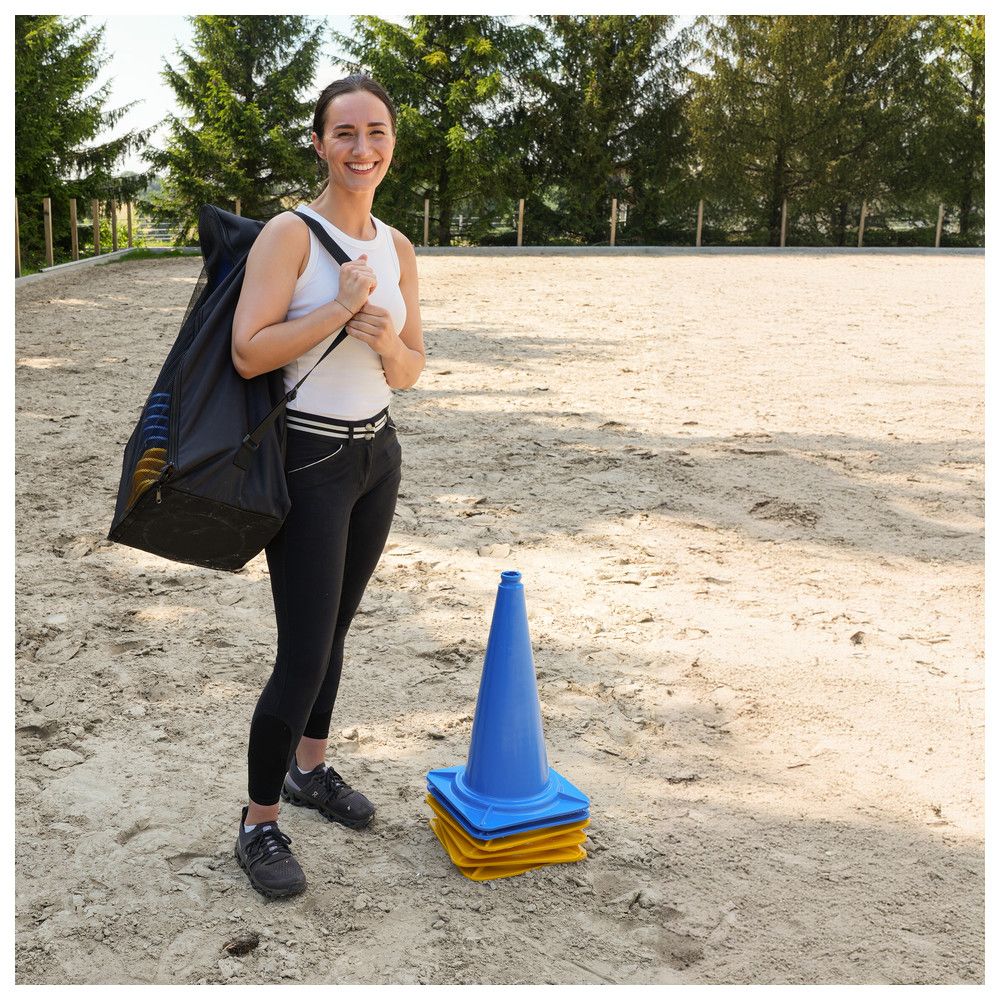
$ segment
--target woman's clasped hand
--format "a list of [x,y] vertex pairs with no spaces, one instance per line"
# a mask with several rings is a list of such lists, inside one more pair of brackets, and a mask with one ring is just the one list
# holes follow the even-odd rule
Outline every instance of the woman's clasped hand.
[[368,263],[368,253],[362,253],[357,260],[345,262],[341,267],[339,274],[339,286],[337,298],[352,314],[357,313],[365,304],[377,286],[377,277],[373,268]]
[[388,310],[372,304],[369,300],[346,324],[348,334],[365,343],[383,357],[391,357],[398,353],[402,344]]

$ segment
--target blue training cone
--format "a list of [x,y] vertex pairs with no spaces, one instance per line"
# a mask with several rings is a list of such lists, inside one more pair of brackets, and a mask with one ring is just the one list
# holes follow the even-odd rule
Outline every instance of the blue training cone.
[[428,772],[427,788],[465,828],[481,839],[554,825],[586,819],[589,809],[588,797],[548,765],[521,576],[518,571],[506,571],[501,574],[476,707],[467,764]]

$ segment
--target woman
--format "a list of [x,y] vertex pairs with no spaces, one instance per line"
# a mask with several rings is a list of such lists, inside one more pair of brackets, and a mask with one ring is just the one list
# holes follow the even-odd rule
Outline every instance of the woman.
[[339,267],[301,218],[288,211],[268,221],[252,247],[233,324],[232,353],[236,368],[245,379],[281,367],[289,389],[316,361],[345,323],[349,336],[309,377],[287,410],[286,474],[292,505],[284,525],[266,549],[278,633],[276,662],[251,719],[248,755],[248,806],[243,807],[235,854],[254,888],[269,898],[304,892],[307,880],[288,846],[292,840],[278,829],[279,799],[318,810],[327,818],[358,829],[370,822],[376,807],[324,762],[332,711],[339,682],[347,631],[383,549],[393,516],[400,479],[401,450],[388,409],[392,390],[412,387],[425,366],[415,253],[407,238],[371,215],[374,193],[391,164],[396,134],[396,112],[384,88],[367,76],[353,74],[325,88],[315,108],[312,144],[328,169],[328,182],[318,198],[298,210],[320,221],[352,260]]

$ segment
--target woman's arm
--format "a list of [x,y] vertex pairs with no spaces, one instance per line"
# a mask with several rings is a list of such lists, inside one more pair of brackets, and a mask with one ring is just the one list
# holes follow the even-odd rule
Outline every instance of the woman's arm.
[[295,320],[284,321],[297,281],[307,262],[310,244],[307,226],[290,213],[282,213],[269,221],[255,240],[247,260],[246,271],[232,326],[232,360],[239,374],[246,379],[274,370],[299,357],[341,327],[353,314],[336,299]]
[[[385,352],[380,352],[387,383],[392,389],[408,389],[415,384],[425,365],[425,353],[419,304],[418,278],[415,252],[409,240],[397,230],[391,229],[400,265],[399,287],[406,305],[406,319],[403,329],[390,341],[391,347]],[[348,323],[348,333],[352,332],[352,323]],[[366,307],[357,316],[363,316]]]

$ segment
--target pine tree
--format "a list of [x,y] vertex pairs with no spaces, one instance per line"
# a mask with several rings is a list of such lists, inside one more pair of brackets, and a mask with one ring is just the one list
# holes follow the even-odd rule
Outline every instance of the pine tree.
[[985,15],[944,15],[933,18],[930,39],[933,56],[928,67],[930,80],[925,105],[927,109],[926,126],[914,164],[929,181],[934,198],[958,209],[959,232],[963,242],[969,242],[974,230],[981,230],[983,224],[985,160]]
[[200,15],[189,18],[194,28],[192,53],[178,48],[178,69],[165,60],[163,75],[187,115],[168,117],[169,137],[164,150],[152,150],[146,155],[163,174],[163,193],[150,201],[157,217],[178,221],[185,234],[194,229],[201,204],[210,203],[231,209],[238,197],[243,215],[263,219],[271,218],[298,200],[312,197],[322,185],[309,139],[316,96],[311,91],[324,24],[302,16]]
[[500,126],[502,112],[513,100],[517,80],[540,41],[540,31],[530,26],[509,26],[502,18],[485,16],[413,16],[404,27],[373,16],[355,16],[352,36],[334,32],[332,37],[346,50],[350,72],[367,72],[383,85],[397,106],[398,128],[393,163],[376,196],[381,210],[415,241],[422,238],[422,199],[432,198],[437,220],[437,244],[450,245],[455,217],[459,209],[485,217],[517,187],[518,174],[509,139]]
[[795,212],[821,215],[822,231],[837,244],[844,243],[862,202],[900,189],[919,119],[916,97],[921,90],[923,43],[920,18],[896,16],[737,16],[697,21],[704,34],[701,50],[705,71],[693,71],[694,91],[690,116],[704,194],[749,222],[751,236],[779,244],[782,202],[787,198]]
[[54,15],[19,15],[15,17],[15,192],[18,199],[22,256],[26,264],[35,265],[43,261],[44,241],[41,202],[46,196],[52,199],[53,241],[57,249],[69,252],[68,202],[77,197],[82,212],[92,199],[128,201],[146,185],[145,175],[115,175],[114,167],[128,152],[141,148],[152,130],[132,130],[123,135],[100,142],[94,141],[102,133],[113,128],[136,102],[114,109],[107,109],[110,81],[88,94],[107,58],[102,52],[103,25],[82,32],[84,17],[70,18]]
[[545,64],[530,76],[534,92],[540,96],[531,115],[531,130],[540,137],[535,161],[545,165],[538,173],[539,180],[552,193],[565,232],[586,243],[608,242],[611,197],[630,207],[629,228],[618,233],[633,242],[652,242],[661,231],[661,223],[675,212],[677,189],[684,184],[686,150],[680,58],[684,44],[684,34],[671,35],[675,18],[668,16],[557,15],[540,17],[549,34]]

